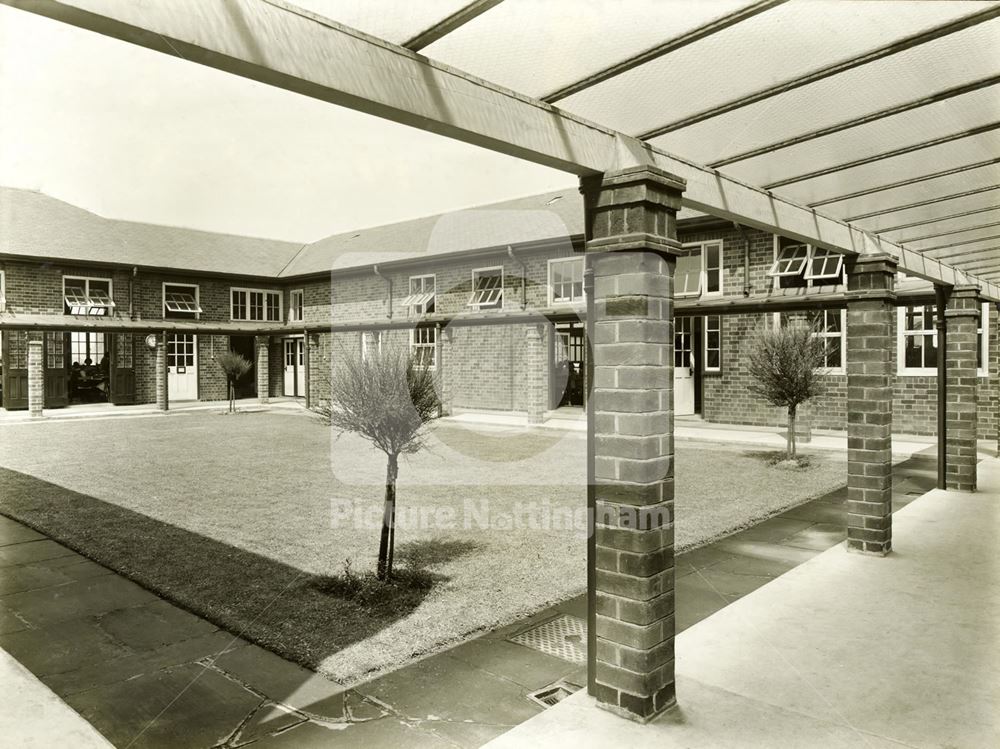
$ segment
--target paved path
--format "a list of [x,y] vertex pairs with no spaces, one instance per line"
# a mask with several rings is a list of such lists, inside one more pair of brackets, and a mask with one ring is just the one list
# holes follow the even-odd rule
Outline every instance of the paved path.
[[[582,596],[349,690],[284,660],[161,599],[128,580],[12,520],[0,516],[0,645],[118,747],[196,748],[249,746],[255,747],[478,747],[543,711],[527,694],[559,681],[582,687],[587,676],[584,665],[509,641],[510,636],[565,615],[586,619],[586,605]],[[682,631],[843,540],[845,520],[842,489],[677,558],[677,624]],[[934,462],[916,457],[896,468],[894,506],[901,507],[934,486]]]

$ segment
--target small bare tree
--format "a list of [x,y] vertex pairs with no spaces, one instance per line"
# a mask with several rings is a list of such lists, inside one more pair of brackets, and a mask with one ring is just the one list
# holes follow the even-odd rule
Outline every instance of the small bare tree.
[[245,357],[238,353],[231,351],[225,351],[216,356],[216,362],[224,372],[227,382],[227,389],[229,404],[229,413],[235,412],[235,383],[251,369],[251,362]]
[[795,433],[797,408],[804,402],[822,393],[822,386],[820,378],[825,361],[824,341],[815,336],[813,327],[805,324],[790,324],[772,329],[760,329],[751,339],[749,348],[748,369],[754,381],[749,387],[750,391],[761,396],[772,405],[787,408],[788,428],[786,451],[788,460],[794,458],[796,453],[796,442]]
[[359,434],[387,455],[386,486],[377,571],[378,580],[387,580],[392,574],[398,458],[402,454],[414,454],[424,447],[426,434],[424,426],[439,415],[439,402],[433,376],[426,365],[418,367],[404,351],[388,347],[381,351],[370,351],[365,358],[346,357],[341,370],[331,383],[329,404],[320,405],[316,410],[332,426],[340,431]]

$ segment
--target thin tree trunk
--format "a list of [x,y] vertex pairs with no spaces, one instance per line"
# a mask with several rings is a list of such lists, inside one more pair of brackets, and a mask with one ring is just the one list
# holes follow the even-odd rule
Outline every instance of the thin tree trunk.
[[381,580],[387,580],[391,573],[392,546],[394,541],[392,530],[394,524],[395,508],[395,487],[398,470],[398,457],[394,455],[389,455],[387,463],[385,499],[377,569],[377,577]]
[[796,439],[795,435],[796,423],[796,407],[792,406],[788,408],[788,426],[787,445],[786,456],[789,460],[795,457],[796,451]]

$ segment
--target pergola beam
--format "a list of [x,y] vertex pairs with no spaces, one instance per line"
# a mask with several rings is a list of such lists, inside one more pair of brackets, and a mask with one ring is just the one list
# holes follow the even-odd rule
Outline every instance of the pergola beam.
[[1000,127],[1000,122],[994,122],[986,125],[924,141],[895,149],[793,176],[764,185],[764,189],[770,190],[839,172],[887,159],[952,142],[958,140],[994,131]]
[[402,46],[415,52],[419,51],[435,42],[474,19],[483,13],[499,4],[503,0],[474,0],[446,18],[421,32],[405,42]]
[[890,43],[874,50],[823,67],[801,76],[793,78],[706,109],[643,133],[640,138],[649,139],[675,131],[822,80],[874,62],[971,27],[1000,16],[1000,6],[991,6],[982,10],[930,29]]
[[1000,83],[1000,75],[995,75],[947,89],[916,99],[843,121],[829,126],[788,138],[784,140],[738,153],[712,163],[710,167],[717,168],[759,156],[769,154],[795,145],[883,119],[979,90]]
[[[0,0],[2,3],[121,40],[293,92],[581,176],[601,174],[633,166],[652,166],[685,180],[684,205],[699,211],[848,255],[868,253],[873,245],[897,258],[901,270],[934,282],[953,284],[956,271],[885,240],[875,240],[858,228],[705,167],[669,154],[635,138],[588,121],[539,101],[487,82],[393,44],[276,0],[147,0],[141,3],[124,3],[113,0]],[[1000,288],[987,284],[983,291],[987,298],[1000,300]]]
[[705,38],[788,1],[786,0],[762,0],[753,4],[712,20],[703,25],[672,38],[662,43],[546,95],[540,98],[544,102],[553,103],[629,71],[639,66]]

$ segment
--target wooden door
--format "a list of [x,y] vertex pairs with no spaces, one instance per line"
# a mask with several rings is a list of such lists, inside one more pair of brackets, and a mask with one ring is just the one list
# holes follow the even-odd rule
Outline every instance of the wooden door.
[[60,331],[45,332],[43,357],[44,367],[44,408],[66,407],[69,403],[67,357],[68,334]]
[[27,363],[28,335],[27,331],[4,331],[3,336],[3,404],[6,409],[26,409],[28,405],[28,372]]
[[136,403],[136,382],[134,365],[135,347],[134,335],[126,333],[110,335],[112,342],[110,377],[110,398],[112,403],[116,405],[127,405]]

